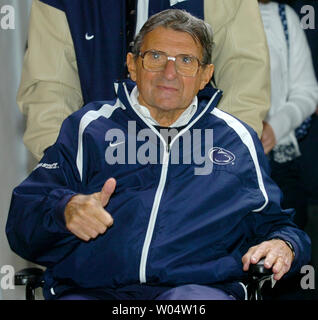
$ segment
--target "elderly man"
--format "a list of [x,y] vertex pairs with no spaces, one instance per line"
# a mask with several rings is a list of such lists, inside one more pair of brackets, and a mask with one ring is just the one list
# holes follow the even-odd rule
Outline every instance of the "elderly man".
[[11,248],[24,258],[46,266],[44,296],[49,299],[244,299],[244,286],[242,282],[250,265],[265,257],[265,267],[273,269],[275,279],[279,280],[287,272],[295,272],[309,260],[310,242],[306,234],[290,221],[290,211],[282,211],[279,204],[280,192],[268,176],[266,158],[255,132],[234,117],[215,108],[221,96],[220,91],[210,88],[204,89],[213,74],[211,59],[212,36],[210,27],[201,20],[179,10],[166,10],[150,18],[137,36],[133,50],[126,58],[132,81],[117,84],[117,100],[91,103],[65,120],[57,142],[46,150],[44,157],[28,178],[14,190],[7,226],[7,233]]

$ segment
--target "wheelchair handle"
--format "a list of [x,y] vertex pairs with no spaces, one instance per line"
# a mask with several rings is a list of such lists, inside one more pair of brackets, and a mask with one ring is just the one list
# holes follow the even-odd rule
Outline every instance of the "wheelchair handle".
[[248,272],[250,277],[254,277],[261,278],[265,276],[271,276],[273,273],[271,268],[269,269],[265,268],[264,264],[265,258],[262,258],[258,263],[254,264],[250,264]]

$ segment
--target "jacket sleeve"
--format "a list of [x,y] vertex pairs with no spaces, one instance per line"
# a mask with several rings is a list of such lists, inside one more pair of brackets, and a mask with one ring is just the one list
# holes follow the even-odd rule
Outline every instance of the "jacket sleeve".
[[65,207],[70,198],[81,191],[81,182],[76,165],[76,158],[72,151],[77,148],[76,137],[76,128],[72,124],[68,118],[63,124],[59,137],[56,143],[47,149],[44,156],[39,164],[35,168],[27,179],[14,189],[12,197],[6,228],[7,237],[12,250],[25,259],[48,267],[58,262],[78,245],[82,241],[68,231],[65,225],[64,214]]
[[289,53],[288,91],[288,97],[283,106],[279,106],[279,110],[268,120],[274,131],[277,141],[281,141],[284,137],[294,130],[309,116],[314,113],[318,103],[318,86],[314,71],[311,53],[304,30],[301,27],[299,19],[295,12],[288,6],[286,6],[286,10],[288,22],[290,48]]
[[33,0],[31,12],[29,30],[28,47],[25,55],[20,86],[18,91],[17,102],[20,109],[26,117],[26,130],[24,136],[24,141],[27,147],[38,160],[43,156],[43,151],[55,142],[64,119],[73,112],[77,110],[83,105],[82,96],[74,48],[66,17],[64,12],[37,0]]
[[301,267],[310,261],[311,251],[311,241],[307,234],[296,226],[292,220],[294,213],[294,208],[286,209],[281,209],[282,192],[276,184],[270,177],[270,169],[267,158],[264,153],[260,141],[254,137],[254,142],[256,147],[262,178],[262,182],[268,199],[266,204],[262,209],[248,214],[246,222],[251,233],[249,236],[250,240],[246,251],[250,246],[258,244],[264,241],[277,238],[288,241],[292,244],[295,252],[295,257],[289,274],[299,271]]
[[[239,0],[233,1],[215,0],[211,1],[205,0],[205,20],[212,26],[214,33],[214,44],[212,61],[215,66],[215,74],[214,74],[216,85],[224,92],[224,96],[220,103],[219,108],[235,116],[248,124],[261,136],[263,125],[262,121],[266,116],[270,106],[270,71],[269,56],[265,33],[261,19],[259,8],[256,0]],[[251,21],[254,23],[251,28]]]

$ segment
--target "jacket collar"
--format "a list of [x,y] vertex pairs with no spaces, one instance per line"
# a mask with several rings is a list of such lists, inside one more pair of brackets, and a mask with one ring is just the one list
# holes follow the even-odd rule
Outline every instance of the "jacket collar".
[[[222,96],[222,91],[214,88],[209,84],[204,89],[199,92],[197,96],[198,100],[198,105],[197,109],[195,113],[189,122],[193,121],[198,117],[202,117],[204,112],[204,114],[209,113],[217,106]],[[115,87],[118,97],[124,105],[129,113],[134,112],[136,115],[136,111],[132,107],[132,103],[130,97],[131,92],[136,85],[136,83],[129,79],[115,83]]]

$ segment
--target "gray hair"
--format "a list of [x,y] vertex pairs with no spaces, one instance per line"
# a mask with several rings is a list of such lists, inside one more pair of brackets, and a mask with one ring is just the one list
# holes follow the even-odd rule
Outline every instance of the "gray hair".
[[138,34],[135,39],[132,51],[136,59],[139,55],[144,38],[148,33],[152,31],[158,27],[164,27],[176,31],[185,32],[192,36],[193,39],[201,44],[203,51],[203,59],[202,63],[206,65],[211,63],[212,57],[213,35],[211,26],[200,19],[195,17],[189,13],[183,10],[175,9],[169,9],[160,12],[150,17],[147,21],[143,26]]

